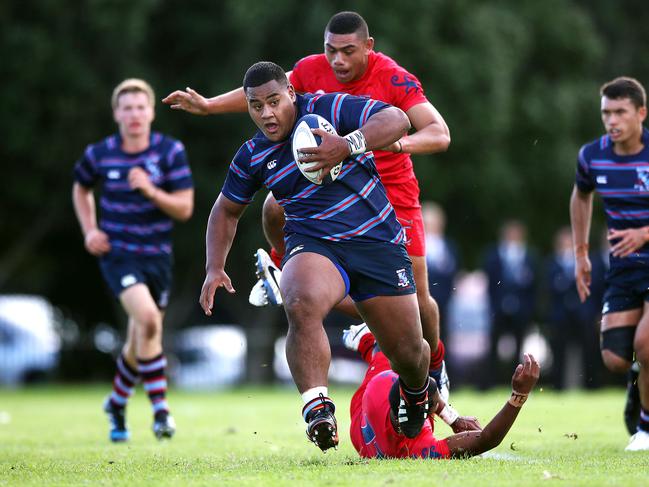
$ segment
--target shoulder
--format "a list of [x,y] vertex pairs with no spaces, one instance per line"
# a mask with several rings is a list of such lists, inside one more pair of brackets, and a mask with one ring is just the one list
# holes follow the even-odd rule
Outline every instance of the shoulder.
[[164,150],[179,149],[179,148],[184,150],[184,144],[179,140],[171,136],[157,132],[152,132],[151,137],[151,146]]
[[119,151],[119,139],[117,134],[112,134],[96,142],[87,145],[84,151],[84,156],[93,162],[112,152]]
[[600,156],[609,148],[611,144],[609,136],[605,134],[581,146],[578,153],[578,159],[582,162],[586,163],[595,157]]
[[328,63],[324,54],[314,54],[305,57],[297,61],[293,67],[293,71],[300,71],[306,69],[311,69],[315,67],[328,67]]
[[388,76],[398,74],[410,75],[410,76],[414,77],[414,75],[400,65],[392,58],[384,53],[373,51],[371,55],[373,70],[373,75],[379,75]]

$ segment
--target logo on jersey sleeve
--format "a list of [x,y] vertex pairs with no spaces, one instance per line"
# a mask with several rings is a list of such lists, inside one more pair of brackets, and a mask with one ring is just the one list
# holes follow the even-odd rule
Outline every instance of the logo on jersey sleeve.
[[637,175],[637,179],[634,186],[634,189],[642,191],[649,191],[649,168],[636,168]]
[[605,175],[598,175],[596,178],[596,183],[599,184],[607,184],[607,176]]

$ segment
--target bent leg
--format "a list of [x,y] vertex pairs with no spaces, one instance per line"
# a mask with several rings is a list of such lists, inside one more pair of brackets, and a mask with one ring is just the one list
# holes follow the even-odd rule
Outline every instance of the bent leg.
[[315,387],[326,385],[331,353],[328,338],[323,327],[323,319],[335,305],[344,297],[346,290],[342,276],[332,261],[322,255],[310,252],[303,252],[294,256],[287,261],[283,269],[280,286],[284,300],[284,307],[289,323],[286,347],[287,360],[295,383],[300,393]]
[[[646,415],[649,411],[649,302],[645,302],[644,307],[643,314],[636,331],[634,341],[634,347],[636,358],[640,364],[640,368],[638,380],[638,384],[640,395],[640,400],[641,406]],[[649,428],[649,417],[648,420],[641,419],[641,427],[645,427]]]
[[276,251],[282,257],[285,252],[284,233],[285,217],[283,208],[277,203],[272,193],[268,193],[263,205],[262,214],[262,225],[265,237],[268,242]]
[[381,349],[390,361],[392,368],[401,378],[408,387],[419,388],[426,382],[430,357],[430,347],[423,339],[416,298],[414,294],[398,296],[380,296],[356,303],[364,319],[372,331]]
[[149,290],[145,284],[139,283],[124,290],[121,294],[119,298],[122,305],[129,317],[129,337],[130,339],[131,327],[135,343],[135,355],[141,359],[153,357],[162,353],[162,324],[163,314],[157,306]]
[[422,329],[423,337],[428,343],[432,352],[437,350],[440,334],[439,321],[440,323],[439,310],[437,303],[430,294],[428,279],[428,274],[427,265],[425,257],[416,256],[410,255],[414,277],[417,289],[417,298]]
[[608,313],[603,316],[601,332],[602,333],[601,350],[602,358],[606,367],[613,372],[620,373],[626,373],[632,365],[633,359],[633,337],[635,333],[635,329],[642,315],[642,308],[628,310]]

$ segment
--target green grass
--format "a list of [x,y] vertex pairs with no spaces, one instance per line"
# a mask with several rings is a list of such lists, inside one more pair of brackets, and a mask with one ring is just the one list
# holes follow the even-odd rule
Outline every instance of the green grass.
[[[249,388],[213,393],[170,392],[170,402],[179,427],[177,436],[170,442],[156,442],[150,430],[150,411],[144,395],[140,390],[132,402],[128,416],[133,438],[128,444],[114,445],[107,442],[107,423],[100,408],[106,389],[97,387],[53,387],[12,391],[0,390],[0,485],[251,485],[350,485],[355,486],[406,485],[481,486],[503,485],[524,486],[557,484],[567,486],[621,485],[627,487],[649,485],[649,453],[624,453],[627,439],[621,420],[621,410],[624,397],[622,389],[592,393],[579,392],[558,394],[537,391],[527,403],[512,430],[500,446],[486,457],[459,461],[363,460],[358,458],[349,440],[347,407],[352,389],[337,389],[332,392],[339,407],[341,442],[339,450],[323,454],[305,439],[300,398],[293,388]],[[488,393],[452,391],[452,402],[461,412],[478,416],[484,424],[504,403],[507,393],[504,389]],[[437,437],[447,436],[451,430],[437,422]]]

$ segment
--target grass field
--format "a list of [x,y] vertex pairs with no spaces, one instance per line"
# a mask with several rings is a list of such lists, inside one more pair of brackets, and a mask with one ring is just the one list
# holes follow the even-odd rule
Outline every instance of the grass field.
[[[560,395],[537,391],[528,402],[510,433],[498,448],[484,457],[460,461],[364,460],[358,458],[349,440],[347,407],[352,389],[335,389],[332,393],[338,404],[341,439],[340,449],[323,454],[305,439],[300,400],[293,388],[246,388],[215,393],[170,392],[170,400],[179,429],[173,441],[158,443],[150,432],[150,412],[144,395],[140,390],[132,401],[129,418],[133,438],[129,444],[112,445],[107,441],[107,422],[100,408],[106,389],[90,386],[0,391],[0,485],[297,485],[406,486],[410,485],[477,486],[513,485],[524,486],[556,484],[570,486],[618,485],[628,487],[649,485],[649,453],[624,453],[627,439],[621,420],[623,390],[610,390],[594,393],[573,392]],[[487,393],[452,391],[452,402],[461,412],[478,416],[484,424],[503,405],[508,393],[503,389]],[[446,436],[451,432],[443,423],[437,422],[437,436]]]

